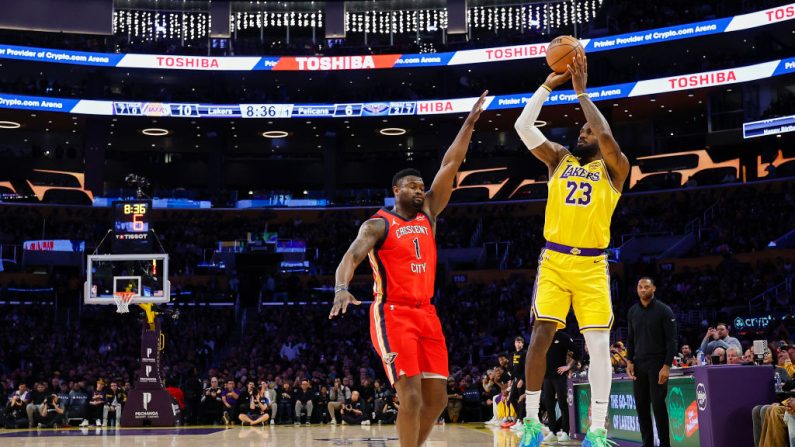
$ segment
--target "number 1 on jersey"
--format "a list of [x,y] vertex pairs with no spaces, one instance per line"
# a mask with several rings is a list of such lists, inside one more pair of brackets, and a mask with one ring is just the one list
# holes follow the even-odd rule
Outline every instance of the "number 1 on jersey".
[[415,248],[416,257],[417,259],[421,259],[421,255],[420,248],[419,240],[418,238],[414,238],[413,241]]

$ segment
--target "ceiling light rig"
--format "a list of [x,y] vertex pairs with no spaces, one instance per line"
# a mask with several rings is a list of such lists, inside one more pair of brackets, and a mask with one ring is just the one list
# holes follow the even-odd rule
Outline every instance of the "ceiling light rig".
[[270,131],[266,131],[261,134],[263,137],[273,139],[279,138],[283,138],[288,137],[289,133],[285,131],[276,130],[272,130]]
[[164,136],[170,134],[169,130],[161,128],[146,128],[141,131],[144,135],[151,136]]
[[403,135],[407,133],[407,130],[402,128],[384,128],[379,130],[379,133],[386,136],[398,136]]

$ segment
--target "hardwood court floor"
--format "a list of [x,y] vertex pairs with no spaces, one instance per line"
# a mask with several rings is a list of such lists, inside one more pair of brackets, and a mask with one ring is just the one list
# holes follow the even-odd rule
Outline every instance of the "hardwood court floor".
[[[147,428],[96,429],[92,427],[66,429],[0,430],[0,446],[5,447],[271,447],[331,447],[340,446],[363,447],[399,447],[394,426],[340,426],[314,425],[310,426],[299,426],[235,427],[231,428],[215,427]],[[425,447],[456,447],[461,446],[518,447],[519,436],[506,430],[487,428],[482,424],[448,425],[435,427]],[[570,443],[552,445],[579,446],[580,442],[574,441]]]

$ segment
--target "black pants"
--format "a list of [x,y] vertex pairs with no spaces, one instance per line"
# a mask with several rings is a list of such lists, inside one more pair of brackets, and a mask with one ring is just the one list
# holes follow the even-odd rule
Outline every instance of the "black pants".
[[667,407],[665,400],[667,395],[668,387],[667,381],[663,386],[658,384],[660,370],[665,362],[662,358],[651,359],[636,359],[634,374],[637,378],[633,384],[633,393],[635,398],[641,434],[644,447],[654,447],[654,432],[651,419],[651,409],[653,408],[655,421],[660,442],[660,447],[670,447],[669,428],[669,421]]
[[[543,383],[542,394],[548,417],[548,422],[550,430],[555,434],[561,430],[569,434],[569,415],[567,399],[567,380],[565,375],[556,375],[555,377],[549,378],[545,377]],[[561,412],[561,418],[559,421],[556,417],[555,405],[556,401]]]
[[[519,388],[517,386],[518,379],[514,378],[511,386],[509,403],[512,405],[516,412],[517,419],[521,420],[526,417],[525,412],[525,407],[524,403],[519,404],[519,398],[525,394],[525,387],[523,382],[523,387]],[[524,379],[521,380],[524,382]]]

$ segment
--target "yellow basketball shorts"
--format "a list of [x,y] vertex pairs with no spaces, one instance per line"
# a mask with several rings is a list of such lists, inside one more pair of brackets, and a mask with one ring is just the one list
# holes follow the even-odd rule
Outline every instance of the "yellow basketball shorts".
[[539,265],[535,283],[532,310],[536,320],[556,322],[558,330],[565,328],[567,315],[572,307],[582,333],[591,330],[610,330],[614,320],[610,290],[610,279],[607,255],[593,256],[576,256],[543,249],[539,258]]

